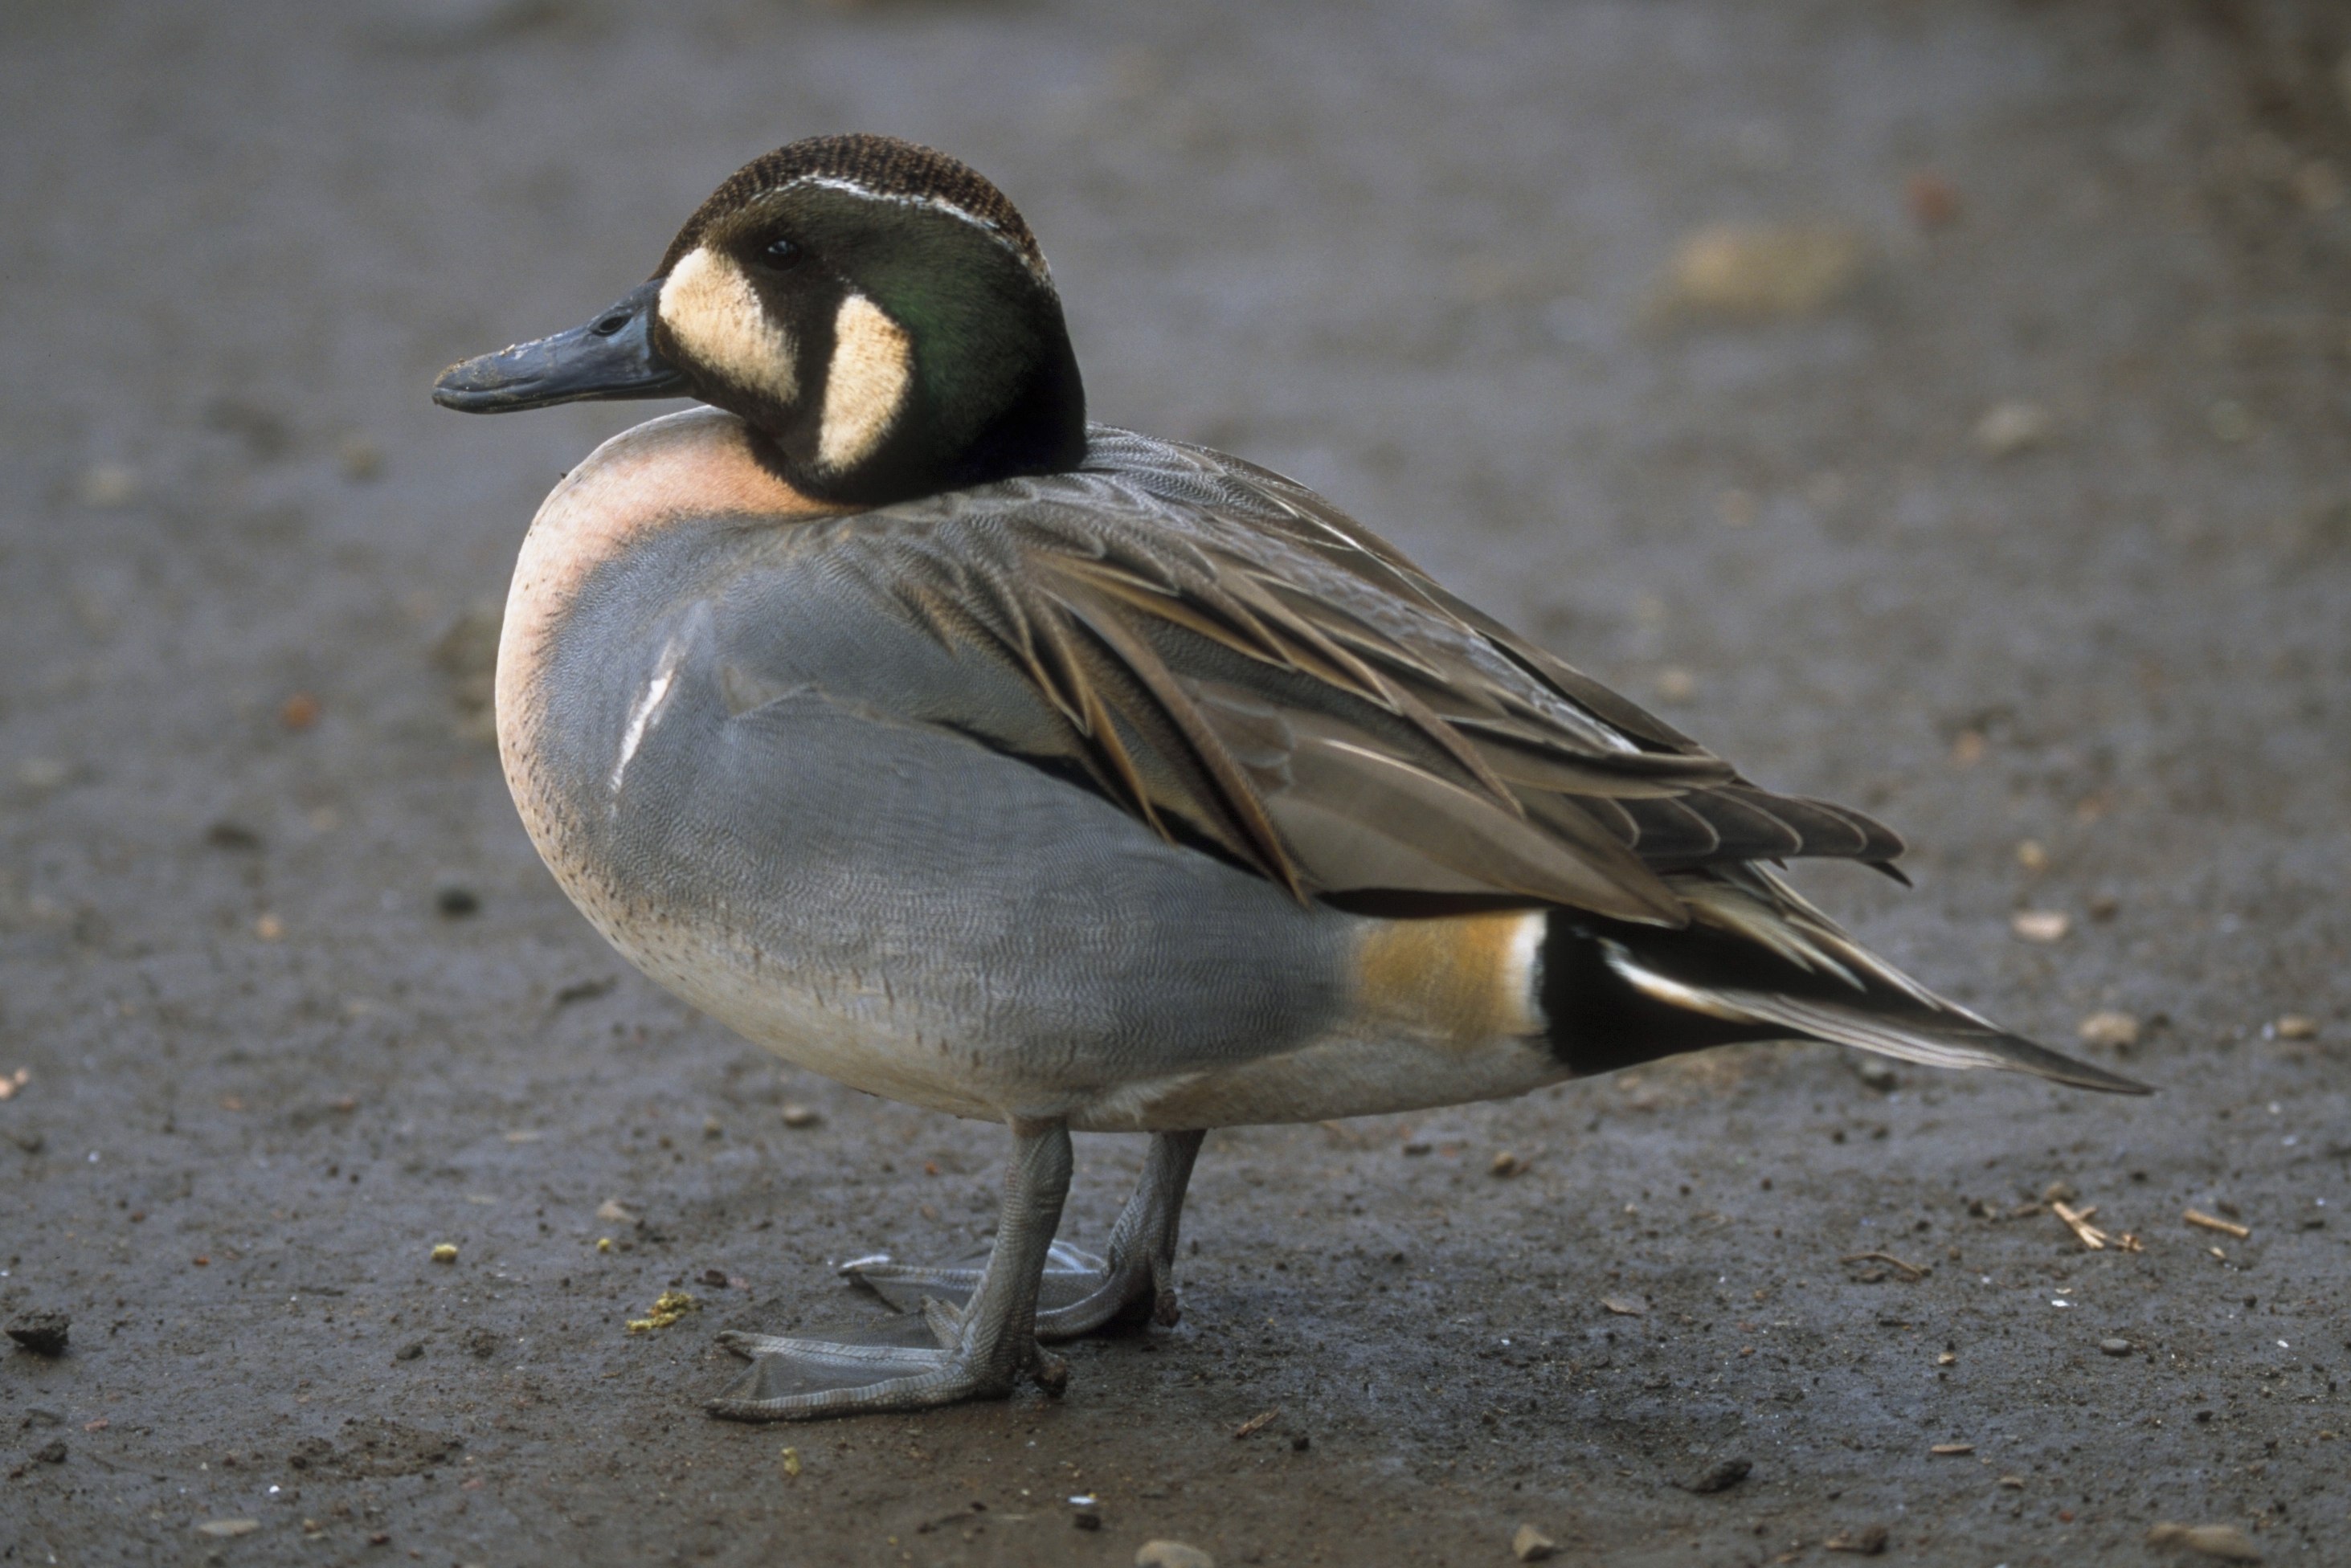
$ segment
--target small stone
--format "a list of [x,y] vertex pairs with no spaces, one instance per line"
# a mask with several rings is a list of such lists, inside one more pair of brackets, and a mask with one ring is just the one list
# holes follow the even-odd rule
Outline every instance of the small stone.
[[1859,280],[1867,259],[1866,246],[1858,233],[1839,226],[1722,223],[1690,234],[1677,246],[1652,308],[1659,315],[1683,315],[1753,321],[1813,314],[1847,294]]
[[1822,1543],[1826,1550],[1851,1552],[1863,1555],[1877,1555],[1886,1552],[1888,1542],[1888,1532],[1883,1525],[1872,1525],[1863,1529],[1829,1537]]
[[2063,940],[2070,931],[2071,917],[2061,911],[2037,910],[2019,910],[2011,917],[2011,933],[2021,940],[2041,944],[2053,944]]
[[1138,1547],[1134,1559],[1134,1568],[1215,1568],[1215,1560],[1210,1553],[1185,1542],[1164,1539],[1154,1539]]
[[803,1128],[814,1127],[821,1123],[821,1115],[816,1109],[803,1104],[789,1103],[782,1107],[781,1118],[786,1127]]
[[20,1314],[6,1324],[5,1334],[26,1351],[37,1355],[54,1357],[64,1355],[68,1347],[69,1319],[64,1312],[42,1308]]
[[2244,1532],[2231,1525],[2189,1526],[2166,1521],[2151,1528],[2146,1539],[2149,1545],[2162,1548],[2183,1549],[2228,1562],[2256,1563],[2262,1560],[2262,1554]]
[[779,1471],[788,1479],[797,1479],[802,1472],[803,1467],[801,1456],[796,1447],[788,1447],[781,1449],[778,1460]]
[[2077,1025],[2077,1035],[2085,1044],[2116,1050],[2126,1050],[2137,1045],[2141,1035],[2141,1023],[2135,1015],[2118,1011],[2101,1011],[2084,1017]]
[[1752,1469],[1752,1461],[1743,1458],[1734,1458],[1719,1461],[1681,1484],[1682,1490],[1699,1494],[1711,1494],[1726,1490],[1744,1480]]
[[1100,1512],[1092,1510],[1081,1510],[1072,1513],[1071,1521],[1074,1528],[1081,1532],[1099,1532],[1102,1526],[1102,1517]]
[[2127,1356],[2134,1347],[2129,1340],[2119,1337],[2107,1337],[2100,1341],[2098,1348],[2108,1356]]
[[2019,867],[2028,874],[2037,876],[2046,871],[2050,862],[2047,849],[2039,840],[2026,838],[2017,845],[2015,853]]
[[401,1362],[411,1361],[421,1358],[425,1354],[425,1345],[422,1340],[410,1342],[395,1352],[394,1359]]
[[1647,1303],[1638,1298],[1613,1296],[1602,1298],[1602,1304],[1608,1313],[1614,1315],[1635,1316],[1646,1315],[1649,1309]]
[[607,1199],[595,1212],[596,1219],[609,1222],[623,1224],[642,1225],[641,1217],[628,1209],[616,1199]]
[[2317,1022],[2309,1016],[2298,1014],[2286,1014],[2278,1018],[2273,1024],[2274,1033],[2281,1039],[2301,1041],[2314,1038],[2318,1031]]
[[56,1438],[34,1451],[33,1458],[40,1462],[50,1464],[63,1464],[68,1457],[68,1446],[64,1438]]
[[441,1264],[452,1264],[456,1262],[459,1255],[459,1249],[454,1243],[443,1242],[434,1245],[431,1250],[430,1257],[434,1262]]
[[2054,422],[2047,410],[2028,400],[2008,400],[1993,405],[1977,421],[1972,435],[1975,445],[1986,455],[1999,460],[2049,443],[2054,433]]
[[434,900],[436,912],[447,919],[461,919],[476,913],[482,906],[478,893],[467,887],[453,883],[443,885],[434,891]]
[[281,704],[278,713],[280,725],[290,732],[300,732],[315,726],[323,713],[321,704],[314,695],[305,691],[298,691],[287,697]]
[[1854,1070],[1865,1086],[1878,1093],[1890,1093],[1899,1087],[1899,1075],[1891,1064],[1884,1059],[1872,1056],[1853,1056],[1851,1060]]
[[1512,1151],[1503,1150],[1494,1156],[1489,1166],[1489,1173],[1498,1178],[1508,1178],[1523,1169],[1525,1162]]
[[209,1520],[194,1527],[196,1532],[218,1539],[235,1538],[256,1532],[261,1526],[257,1520],[247,1518]]
[[1522,1523],[1512,1537],[1511,1549],[1516,1561],[1526,1563],[1543,1561],[1553,1556],[1557,1549],[1555,1542],[1529,1523]]
[[282,940],[287,932],[283,919],[273,913],[265,913],[256,918],[254,924],[254,934],[257,940],[273,942]]

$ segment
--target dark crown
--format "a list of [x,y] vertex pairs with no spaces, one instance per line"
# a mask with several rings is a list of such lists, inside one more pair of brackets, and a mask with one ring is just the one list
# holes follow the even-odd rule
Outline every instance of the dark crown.
[[806,139],[759,157],[732,174],[696,209],[673,242],[655,275],[665,275],[699,241],[708,226],[767,193],[805,180],[836,181],[858,186],[882,198],[941,203],[958,210],[998,235],[1041,281],[1049,278],[1044,257],[1024,219],[997,187],[963,162],[935,150],[883,135],[848,134]]

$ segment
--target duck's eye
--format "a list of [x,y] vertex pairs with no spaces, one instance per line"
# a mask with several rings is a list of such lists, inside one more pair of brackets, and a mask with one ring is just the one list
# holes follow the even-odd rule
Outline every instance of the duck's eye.
[[789,238],[779,237],[770,241],[764,248],[763,256],[768,265],[778,270],[790,268],[799,262],[803,254],[800,247]]

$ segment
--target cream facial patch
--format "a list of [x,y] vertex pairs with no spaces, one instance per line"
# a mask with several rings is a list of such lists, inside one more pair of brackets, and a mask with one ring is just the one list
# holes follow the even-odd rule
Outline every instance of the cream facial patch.
[[674,266],[660,294],[660,316],[687,357],[743,389],[761,393],[787,406],[798,396],[794,343],[789,334],[772,319],[747,277],[732,260],[698,246]]
[[819,441],[819,462],[837,472],[855,466],[878,449],[904,401],[912,378],[912,348],[908,334],[862,294],[852,292],[841,300],[834,324],[835,345],[828,371]]

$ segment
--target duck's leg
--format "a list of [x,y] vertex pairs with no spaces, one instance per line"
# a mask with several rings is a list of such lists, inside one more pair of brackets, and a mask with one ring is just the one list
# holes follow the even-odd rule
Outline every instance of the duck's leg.
[[[1189,1178],[1206,1133],[1196,1130],[1154,1135],[1142,1177],[1111,1232],[1104,1259],[1059,1241],[1051,1245],[1043,1272],[1036,1325],[1038,1338],[1049,1341],[1076,1337],[1118,1320],[1147,1315],[1165,1326],[1179,1321],[1173,1270],[1181,1210]],[[847,1263],[841,1271],[900,1310],[921,1312],[926,1300],[959,1301],[978,1286],[981,1267],[937,1267],[899,1264],[879,1254]]]
[[1173,1326],[1181,1318],[1174,1272],[1181,1211],[1190,1176],[1206,1135],[1202,1130],[1154,1135],[1138,1184],[1114,1225],[1106,1246],[1107,1256],[1094,1287],[1078,1300],[1041,1308],[1037,1317],[1038,1338],[1048,1341],[1075,1337],[1115,1321],[1146,1316],[1163,1326]]
[[1013,1123],[1015,1143],[995,1247],[967,1303],[959,1308],[932,1298],[923,1307],[939,1347],[848,1343],[733,1333],[721,1334],[719,1343],[752,1362],[735,1389],[706,1406],[714,1416],[744,1420],[806,1419],[835,1415],[913,1410],[975,1398],[1006,1397],[1024,1372],[1056,1396],[1067,1381],[1067,1365],[1040,1347],[1035,1334],[1039,1284],[1065,1199],[1072,1166],[1068,1128],[1061,1123]]

